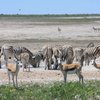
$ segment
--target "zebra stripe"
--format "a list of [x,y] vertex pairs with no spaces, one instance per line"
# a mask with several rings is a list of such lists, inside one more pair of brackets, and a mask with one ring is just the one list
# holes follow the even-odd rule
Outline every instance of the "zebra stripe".
[[97,46],[95,51],[94,52],[93,56],[94,54],[94,58],[95,56],[99,57],[100,55],[100,46]]
[[87,65],[89,65],[89,64],[91,60],[96,58],[100,56],[100,46],[98,46],[94,47],[86,48],[83,54],[85,59],[84,59]]

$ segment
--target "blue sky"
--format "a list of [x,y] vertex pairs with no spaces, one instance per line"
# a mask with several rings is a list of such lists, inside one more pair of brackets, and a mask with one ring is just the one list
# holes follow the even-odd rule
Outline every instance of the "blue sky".
[[95,15],[95,13],[100,14],[100,0],[1,0],[0,3],[0,14],[18,14],[16,13],[21,14],[90,14],[94,13]]

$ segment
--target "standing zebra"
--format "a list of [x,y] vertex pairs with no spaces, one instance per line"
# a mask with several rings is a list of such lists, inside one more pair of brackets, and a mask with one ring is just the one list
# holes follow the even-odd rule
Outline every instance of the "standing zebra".
[[43,54],[43,59],[45,62],[45,71],[46,69],[51,70],[52,68],[52,64],[54,63],[52,58],[53,56],[53,48],[51,46],[45,45],[47,46],[43,46],[42,50]]
[[65,45],[61,48],[63,48],[63,58],[65,62],[66,60],[66,64],[71,64],[73,62],[74,56],[73,47],[70,45]]
[[100,56],[100,46],[98,46],[94,47],[86,48],[83,53],[86,66],[87,64],[88,66],[91,60]]
[[1,53],[0,58],[3,54],[4,58],[4,59],[6,63],[6,67],[9,59],[13,59],[14,57],[14,50],[13,46],[12,46],[8,44],[4,44],[1,48]]

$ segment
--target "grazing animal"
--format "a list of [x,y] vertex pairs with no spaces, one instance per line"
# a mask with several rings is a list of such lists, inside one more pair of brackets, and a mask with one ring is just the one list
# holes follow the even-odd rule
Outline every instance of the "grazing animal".
[[[33,56],[34,56],[33,53],[28,49],[26,47],[19,47],[15,49],[15,57],[16,59],[21,60],[21,53],[23,56],[22,55],[23,63],[24,63],[24,67],[26,64],[29,65],[27,64],[29,62],[29,64],[31,64],[33,67],[36,67],[36,66],[34,66],[35,64],[34,64],[34,59]],[[28,56],[25,58],[26,55]],[[26,54],[23,54],[23,53],[26,53]],[[29,56],[29,57],[28,57]],[[20,58],[20,59],[19,58]],[[25,62],[26,61],[26,62]]]
[[[12,76],[13,86],[16,87],[18,86],[18,84],[17,80],[18,74],[20,67],[19,63],[16,59],[16,62],[14,59],[14,63],[9,63],[8,61],[7,66],[7,68],[9,80],[9,84],[11,79],[10,76]],[[16,77],[16,83],[14,78],[14,77]]]
[[67,78],[67,72],[69,71],[71,71],[75,70],[75,72],[79,78],[79,83],[81,80],[83,84],[83,77],[81,73],[81,68],[82,68],[81,64],[74,63],[72,64],[63,64],[63,66],[60,62],[59,67],[64,77],[64,81],[66,84]]
[[33,55],[31,51],[25,47],[18,47],[14,48],[14,50],[16,59],[18,59],[16,55],[18,55],[18,56],[22,53],[29,53],[30,57],[31,56]]
[[[38,51],[38,52],[33,54],[31,51],[24,47],[19,47],[21,48],[16,48],[15,50],[17,54],[20,54],[20,58],[19,56],[20,60],[22,60],[22,62],[24,65],[24,66],[28,65],[27,66],[30,64],[34,67],[39,67],[41,59],[42,60],[43,59],[44,61],[45,58],[45,56],[44,56],[42,51]],[[18,58],[17,55],[16,58]],[[26,57],[25,58],[25,56],[26,56]],[[44,57],[44,58],[43,58],[43,57]]]
[[36,52],[38,53],[34,53],[32,59],[33,59],[34,67],[40,67],[40,63],[42,59],[43,61],[43,55],[41,51]]

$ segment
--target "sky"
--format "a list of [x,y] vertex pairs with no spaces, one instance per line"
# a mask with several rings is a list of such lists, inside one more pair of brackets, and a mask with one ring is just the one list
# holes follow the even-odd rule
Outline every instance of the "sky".
[[0,14],[100,14],[100,0],[0,0]]

